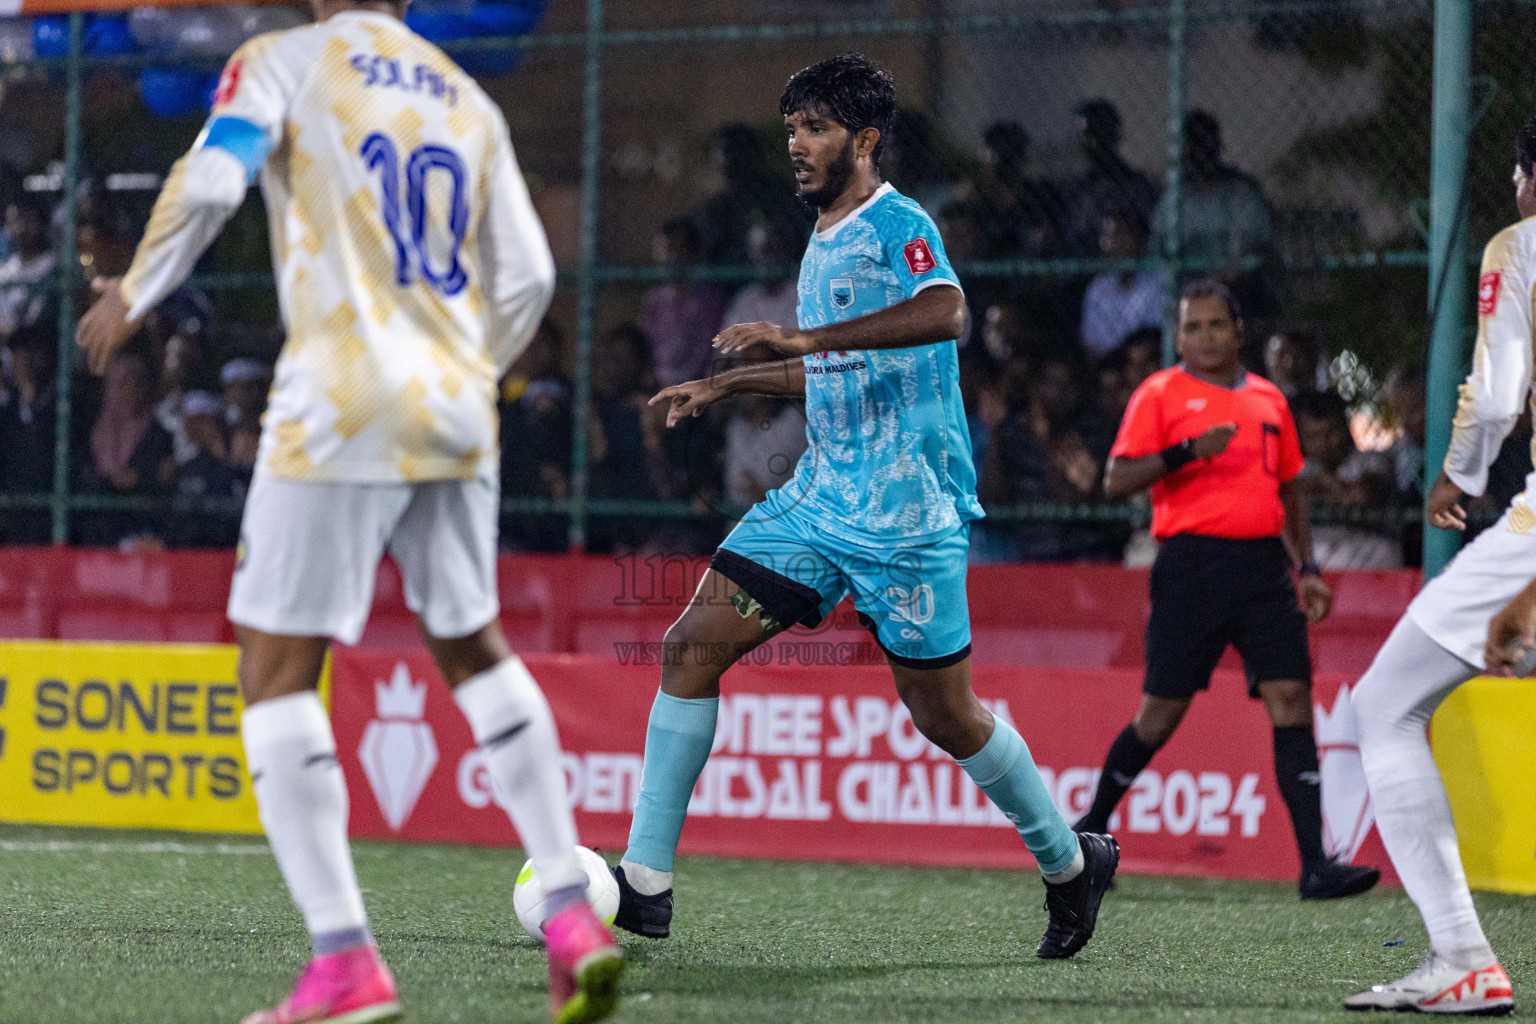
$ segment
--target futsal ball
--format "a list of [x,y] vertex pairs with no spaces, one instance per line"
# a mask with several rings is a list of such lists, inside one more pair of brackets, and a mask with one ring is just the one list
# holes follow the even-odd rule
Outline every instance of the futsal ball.
[[[619,892],[617,882],[605,861],[596,852],[584,847],[576,847],[576,854],[587,876],[587,898],[596,916],[606,925],[612,925],[619,906]],[[532,860],[528,860],[519,872],[514,889],[513,900],[515,912],[519,922],[532,938],[542,942],[544,938],[542,927],[547,914],[545,910],[547,895],[536,873]]]

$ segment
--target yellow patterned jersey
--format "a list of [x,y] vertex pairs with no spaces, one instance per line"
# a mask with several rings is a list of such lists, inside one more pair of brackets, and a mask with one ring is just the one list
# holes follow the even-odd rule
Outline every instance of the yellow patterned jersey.
[[316,25],[255,37],[233,54],[220,81],[209,121],[193,150],[173,168],[122,288],[134,318],[141,316],[183,281],[259,172],[269,223],[272,254],[286,335],[263,425],[258,471],[289,480],[391,482],[494,476],[497,463],[496,382],[527,343],[548,304],[555,278],[548,245],[518,169],[502,115],[475,82],[435,47],[386,14],[349,10]]

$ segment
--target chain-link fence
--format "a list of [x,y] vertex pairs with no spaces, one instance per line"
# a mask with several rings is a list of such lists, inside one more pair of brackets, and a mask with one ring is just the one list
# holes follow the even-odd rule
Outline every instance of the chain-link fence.
[[[1170,298],[1182,280],[1213,273],[1232,284],[1248,319],[1248,363],[1296,395],[1322,519],[1395,546],[1420,499],[1423,405],[1433,20],[1432,0],[1345,0],[1260,3],[943,0],[590,0],[554,6],[534,34],[448,43],[503,109],[558,261],[561,282],[546,327],[503,385],[503,542],[532,550],[713,546],[740,509],[786,478],[804,444],[800,410],[764,399],[725,404],[681,430],[665,431],[643,402],[657,385],[710,371],[708,338],[734,317],[793,317],[795,266],[812,218],[793,193],[777,99],[789,74],[827,55],[859,49],[894,73],[900,110],[883,172],[933,214],[965,287],[972,317],[962,343],[963,384],[990,525],[978,534],[978,558],[1120,558],[1145,509],[1103,500],[1102,466],[1130,388],[1171,354]],[[170,440],[140,461],[101,459],[103,409],[123,396],[77,370],[69,340],[90,278],[123,270],[159,179],[201,127],[201,106],[168,117],[151,110],[145,72],[216,74],[220,59],[89,53],[90,19],[63,20],[64,55],[10,62],[0,120],[11,245],[24,265],[28,208],[51,217],[61,271],[14,275],[0,317],[9,334],[0,481],[5,540],[116,543],[143,536],[183,545],[233,542],[263,376],[281,345],[260,200],[252,197],[183,291],[147,324],[135,387]],[[1536,108],[1536,90],[1517,55],[1536,14],[1530,3],[1490,0],[1476,5],[1475,115],[1466,215],[1475,247],[1515,217],[1509,182],[1513,129]],[[193,390],[218,401],[172,407]]]

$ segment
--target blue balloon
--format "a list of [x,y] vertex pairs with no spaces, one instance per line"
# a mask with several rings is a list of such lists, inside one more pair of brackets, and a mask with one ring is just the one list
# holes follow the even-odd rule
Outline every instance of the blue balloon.
[[407,11],[406,23],[409,28],[430,41],[437,43],[472,37],[478,33],[475,21],[469,15],[448,11],[435,11],[430,8],[420,9],[413,7]]
[[69,46],[69,18],[65,16],[44,16],[33,19],[33,30],[34,52],[38,58],[55,58],[67,55]]
[[[451,44],[456,41],[485,37],[521,36],[533,30],[545,12],[547,0],[509,0],[472,4],[467,11],[462,5],[452,3],[434,4],[429,1],[411,7],[406,18],[408,26],[429,40],[441,44]],[[451,53],[465,72],[479,76],[493,76],[509,73],[519,64],[521,53],[514,50],[462,50]]]
[[523,3],[490,2],[476,3],[470,15],[480,31],[476,34],[496,36],[514,36],[529,33],[536,27],[544,12],[544,3],[540,0],[532,0]]
[[87,22],[84,43],[85,53],[97,56],[116,56],[135,52],[138,46],[130,32],[126,15],[92,15]]
[[196,113],[205,113],[211,108],[213,93],[217,85],[218,75],[202,71],[188,71],[163,68],[147,68],[140,72],[139,85],[142,98],[151,111],[163,117],[181,117]]

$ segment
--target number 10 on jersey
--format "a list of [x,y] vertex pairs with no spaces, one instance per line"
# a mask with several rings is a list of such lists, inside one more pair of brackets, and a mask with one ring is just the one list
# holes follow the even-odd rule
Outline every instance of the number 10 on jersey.
[[[469,213],[465,192],[466,174],[463,161],[454,150],[437,144],[424,144],[411,151],[402,164],[396,145],[388,136],[376,132],[366,138],[359,151],[368,168],[381,177],[380,209],[396,255],[396,283],[401,287],[411,287],[418,275],[442,294],[452,297],[464,288],[468,278],[460,263],[460,252],[467,232]],[[447,225],[452,240],[445,267],[435,267],[428,243],[427,185],[434,170],[448,174],[451,185]],[[401,192],[402,169],[405,189],[403,198]]]

